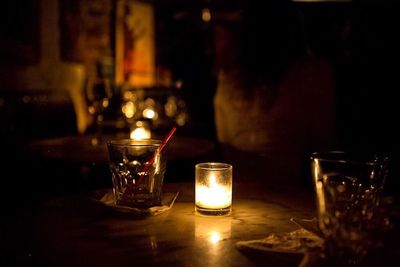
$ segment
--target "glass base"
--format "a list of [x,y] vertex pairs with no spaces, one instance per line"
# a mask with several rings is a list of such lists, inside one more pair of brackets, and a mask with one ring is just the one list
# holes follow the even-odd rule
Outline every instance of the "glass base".
[[210,216],[226,216],[230,215],[231,211],[231,206],[225,208],[217,209],[210,209],[201,207],[196,205],[196,207],[195,209],[197,214],[201,215]]

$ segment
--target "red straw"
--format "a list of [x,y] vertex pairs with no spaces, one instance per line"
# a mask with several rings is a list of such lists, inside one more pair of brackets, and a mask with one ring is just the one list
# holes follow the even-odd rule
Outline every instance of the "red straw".
[[142,172],[147,172],[150,166],[154,163],[155,159],[157,156],[162,150],[166,145],[169,140],[172,136],[176,130],[176,127],[173,127],[169,133],[161,144],[155,152],[152,157],[146,164],[143,169]]
[[[176,130],[176,127],[173,127],[169,133],[157,149],[150,160],[146,163],[141,171],[142,172],[147,172],[151,165],[154,163],[155,159],[157,156],[162,150],[166,145]],[[138,181],[134,184],[128,184],[126,191],[125,190],[124,195],[132,193],[132,186],[135,187],[135,186],[140,184],[144,178],[144,176],[141,176]]]

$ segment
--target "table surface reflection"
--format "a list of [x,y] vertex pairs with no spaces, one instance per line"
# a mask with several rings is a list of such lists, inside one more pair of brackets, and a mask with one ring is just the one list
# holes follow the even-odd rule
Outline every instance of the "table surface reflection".
[[84,194],[53,199],[35,211],[20,224],[20,257],[32,262],[34,266],[257,266],[268,262],[275,266],[297,266],[298,263],[281,256],[277,257],[264,256],[260,259],[251,257],[238,250],[234,245],[237,241],[263,238],[272,233],[293,231],[299,227],[290,221],[290,217],[309,218],[314,215],[314,205],[309,193],[292,194],[293,192],[270,193],[257,185],[234,184],[233,201],[233,213],[228,217],[208,217],[196,215],[194,209],[194,185],[190,183],[172,183],[165,185],[165,191],[180,192],[177,200],[171,210],[159,215],[138,219],[96,205]]

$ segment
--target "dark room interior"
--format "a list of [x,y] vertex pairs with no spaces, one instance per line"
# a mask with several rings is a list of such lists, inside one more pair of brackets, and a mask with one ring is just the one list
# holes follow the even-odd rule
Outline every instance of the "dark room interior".
[[399,262],[400,132],[397,124],[400,115],[398,65],[400,56],[398,3],[392,0],[41,0],[16,0],[3,2],[0,11],[0,131],[2,179],[0,238],[0,266],[205,266],[398,266]]

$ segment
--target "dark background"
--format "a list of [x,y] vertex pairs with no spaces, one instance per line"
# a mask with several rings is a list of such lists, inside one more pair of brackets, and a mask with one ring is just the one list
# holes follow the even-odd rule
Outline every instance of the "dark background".
[[[398,70],[400,45],[397,37],[399,21],[398,6],[395,1],[357,1],[305,2],[297,1],[291,3],[296,7],[305,48],[310,53],[329,60],[334,68],[337,103],[337,149],[390,152],[393,156],[392,184],[396,184],[399,141],[399,129],[397,125],[399,112],[398,95],[399,85]],[[207,7],[213,14],[221,16],[228,13],[240,12],[244,2],[219,0],[209,1],[153,0],[148,2],[154,5],[156,33],[156,64],[166,66],[171,70],[173,82],[182,84],[180,91],[187,103],[190,116],[190,124],[180,132],[210,139],[218,144],[215,133],[213,99],[217,84],[215,66],[215,40],[214,29],[219,20],[206,22],[201,19],[201,11]],[[13,193],[7,193],[4,199],[14,198],[26,200],[28,204],[32,203],[25,194],[41,195],[44,190],[34,177],[44,174],[45,168],[25,151],[25,146],[36,139],[63,136],[77,133],[72,104],[67,95],[53,97],[52,92],[11,87],[3,83],[0,87],[0,114],[3,176],[7,192],[21,191],[21,197],[16,197]],[[38,0],[6,2],[3,6],[0,18],[0,65],[9,72],[0,74],[3,80],[18,78],[16,70],[40,63],[40,18],[47,10],[41,10]],[[109,14],[102,31],[91,31],[91,45],[87,49],[97,49],[99,55],[113,56],[113,8],[115,1],[109,1],[106,9],[99,9],[84,20],[74,19],[68,20],[63,12],[75,14],[78,7],[70,1],[60,1],[60,18],[58,22],[60,28],[82,30],[84,21],[90,21]],[[76,61],[87,64],[92,58],[75,50],[68,42],[59,47],[63,61]],[[109,42],[96,45],[92,41],[105,34],[110,36]],[[76,36],[65,35],[60,37],[72,42]],[[46,187],[47,179],[42,185]]]

